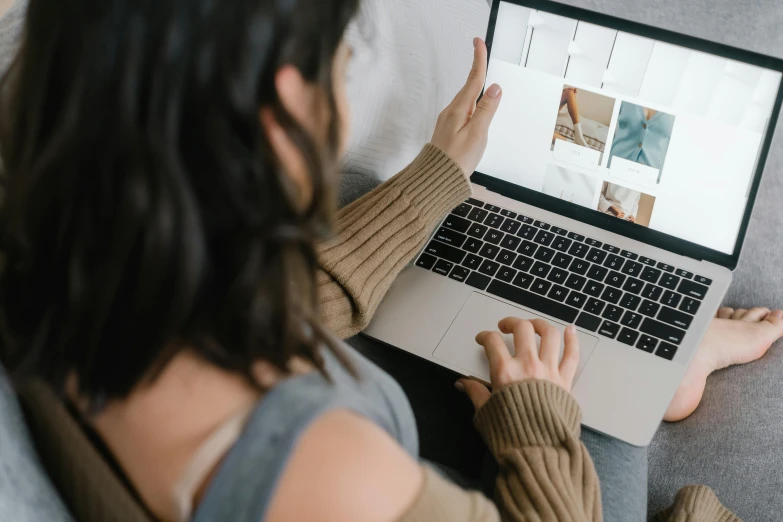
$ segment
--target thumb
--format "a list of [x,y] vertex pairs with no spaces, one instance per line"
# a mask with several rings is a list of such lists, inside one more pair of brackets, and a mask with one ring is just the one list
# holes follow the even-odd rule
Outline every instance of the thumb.
[[490,398],[491,394],[488,388],[483,384],[472,379],[462,378],[455,383],[455,387],[466,394],[473,404],[476,411],[478,411]]
[[476,106],[476,110],[470,124],[478,132],[486,134],[499,106],[502,96],[502,90],[499,85],[493,83],[485,92],[483,96]]

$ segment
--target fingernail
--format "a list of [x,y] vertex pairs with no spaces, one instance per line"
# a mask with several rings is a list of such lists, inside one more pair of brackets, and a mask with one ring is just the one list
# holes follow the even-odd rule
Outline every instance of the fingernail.
[[486,95],[490,97],[491,98],[497,98],[501,93],[501,89],[499,85],[495,84],[494,84],[486,91]]
[[567,327],[568,333],[572,335],[576,333],[575,326],[574,324],[571,324]]
[[477,37],[473,39],[473,45],[474,49],[477,48],[479,39]]
[[454,386],[459,392],[463,392],[464,394],[465,389],[464,385],[462,382],[458,381],[456,382],[455,382]]

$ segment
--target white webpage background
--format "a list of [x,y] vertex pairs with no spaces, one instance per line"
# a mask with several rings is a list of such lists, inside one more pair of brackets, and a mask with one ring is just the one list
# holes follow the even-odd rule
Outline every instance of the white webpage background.
[[[622,181],[623,185],[637,189],[656,198],[650,228],[726,253],[733,251],[765,130],[781,79],[780,74],[682,48],[603,28],[606,33],[616,33],[612,61],[607,65],[602,89],[594,86],[596,74],[593,70],[587,83],[561,77],[525,68],[525,52],[531,45],[531,33],[541,34],[546,23],[546,14],[511,4],[501,3],[486,85],[498,82],[504,89],[503,101],[491,128],[488,148],[478,171],[541,192],[548,164],[564,166],[576,172],[615,182],[604,167],[592,172],[553,159],[550,149],[562,88],[565,83],[618,98],[605,149],[607,160],[611,149],[620,103],[626,101],[672,114],[676,119],[660,183],[653,189]],[[570,45],[569,53],[583,60],[585,55],[578,46]],[[560,61],[561,44],[552,53],[553,60]],[[596,203],[603,183],[597,183]],[[541,68],[541,56],[536,58],[536,68]],[[600,33],[593,25],[591,31]],[[535,24],[536,33],[529,26]]]

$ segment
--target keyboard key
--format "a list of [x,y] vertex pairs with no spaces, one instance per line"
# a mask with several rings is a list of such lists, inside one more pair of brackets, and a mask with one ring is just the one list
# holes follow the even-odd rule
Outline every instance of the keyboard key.
[[607,253],[596,248],[592,248],[588,254],[586,259],[590,262],[598,264],[602,264],[606,258],[608,254]]
[[591,266],[587,273],[587,277],[595,280],[600,282],[604,280],[609,271],[605,268],[596,264]]
[[463,266],[472,270],[477,270],[480,266],[484,259],[479,256],[474,254],[468,254],[465,259],[462,263]]
[[557,252],[551,262],[556,266],[562,268],[568,268],[571,263],[573,259],[572,257],[566,254]]
[[557,301],[560,302],[564,302],[569,291],[565,287],[555,284],[549,292],[548,297]]
[[660,270],[650,267],[645,267],[641,273],[641,278],[646,281],[650,283],[657,283],[658,280],[661,274]]
[[601,297],[604,300],[609,302],[613,304],[617,304],[622,296],[623,292],[616,288],[610,287],[606,287]]
[[600,315],[603,310],[605,303],[595,298],[589,298],[585,307],[585,311],[596,315]]
[[579,327],[589,331],[594,332],[598,329],[602,321],[600,317],[584,312],[579,315],[579,317],[575,324]]
[[658,315],[658,320],[676,327],[684,329],[688,329],[692,322],[693,316],[671,308],[663,307]]
[[478,254],[485,258],[492,260],[496,257],[500,250],[500,248],[496,246],[489,244],[485,243]]
[[494,276],[500,267],[499,263],[492,261],[488,260],[484,260],[478,271],[483,274],[490,276]]
[[524,224],[528,224],[532,225],[534,221],[532,218],[519,214],[516,218]]
[[467,251],[473,253],[478,253],[483,245],[484,244],[481,240],[469,237],[465,244],[464,244],[462,248]]
[[572,241],[562,236],[556,236],[554,241],[552,247],[561,252],[566,252],[572,243]]
[[668,290],[663,293],[663,296],[660,302],[665,305],[674,308],[676,308],[680,301],[681,295],[670,290]]
[[635,311],[641,302],[641,298],[639,296],[631,294],[626,292],[621,299],[619,305],[629,310]]
[[620,255],[628,259],[634,260],[634,261],[640,257],[636,254],[626,250],[621,250]]
[[483,207],[490,212],[498,213],[501,211],[500,207],[487,203]]
[[580,309],[585,304],[587,300],[587,296],[577,291],[572,291],[569,295],[565,302],[570,306]]
[[665,342],[661,342],[658,348],[654,354],[658,356],[668,360],[672,360],[675,355],[677,351],[678,347],[671,344]]
[[491,213],[484,219],[483,223],[488,226],[496,229],[500,227],[503,223],[505,218],[495,213]]
[[554,225],[551,229],[552,232],[558,235],[566,236],[568,233],[568,231],[559,227],[554,227]]
[[467,217],[469,213],[473,207],[467,203],[463,203],[456,208],[451,212],[455,215],[463,218]]
[[[502,282],[495,279],[489,286],[488,292],[536,311],[553,317],[566,323],[573,323],[578,315],[578,311],[576,309],[536,294]],[[538,283],[535,281],[533,287]]]
[[692,279],[694,274],[690,272],[680,269],[675,269],[675,274],[685,279]]
[[459,266],[455,266],[449,276],[452,279],[456,280],[460,282],[464,282],[469,275],[471,271],[466,268]]
[[621,342],[630,346],[634,346],[640,334],[632,329],[627,328],[623,328],[617,338],[617,340]]
[[441,227],[436,233],[434,237],[440,241],[456,247],[461,247],[468,237],[465,235],[444,227]]
[[606,286],[602,284],[597,282],[592,281],[588,281],[583,291],[589,295],[599,298],[605,287]]
[[538,261],[534,265],[530,273],[538,277],[545,278],[551,270],[552,268],[551,266],[543,262]]
[[540,230],[535,237],[534,242],[541,245],[548,246],[552,243],[554,236],[551,232],[547,232],[543,230]]
[[684,280],[679,284],[678,291],[683,294],[690,297],[701,300],[705,297],[708,290],[707,286],[692,281]]
[[606,283],[617,288],[621,288],[627,276],[614,271],[609,273],[605,280]]
[[485,235],[483,240],[487,242],[498,246],[505,234],[497,230],[493,229],[489,229],[489,231]]
[[419,258],[416,263],[416,267],[417,266],[430,270],[434,265],[437,260],[434,256],[427,254],[422,254]]
[[537,233],[538,229],[530,225],[523,225],[517,234],[519,236],[525,239],[531,240],[534,239],[536,233]]
[[530,258],[523,255],[519,255],[516,259],[512,265],[515,269],[526,272],[532,267],[534,263],[533,259]]
[[585,236],[572,232],[567,233],[567,237],[573,240],[578,241],[580,242],[585,240]]
[[490,213],[486,210],[478,208],[473,208],[473,210],[469,213],[468,218],[472,221],[479,223],[483,223],[484,220]]
[[521,238],[514,236],[510,234],[506,234],[504,238],[501,240],[500,245],[502,247],[511,250],[516,250],[522,242]]
[[627,275],[637,277],[639,276],[642,270],[643,265],[637,262],[628,260],[622,268],[621,272]]
[[623,309],[619,307],[612,304],[608,304],[605,308],[604,313],[603,311],[602,317],[608,320],[615,322],[619,322],[620,318],[621,318],[623,313]]
[[655,317],[655,316],[660,308],[659,304],[652,302],[648,300],[644,300],[639,309],[639,312],[650,317]]
[[621,321],[620,321],[622,325],[626,326],[633,329],[637,329],[643,318],[644,317],[639,314],[633,312],[626,311]]
[[425,249],[425,252],[429,254],[457,264],[461,263],[466,254],[464,251],[449,245],[432,240]]
[[615,254],[610,254],[612,255],[608,255],[603,265],[611,270],[615,270],[619,271],[625,262],[625,259]]
[[468,235],[477,238],[483,238],[487,231],[488,231],[488,227],[477,223],[472,223],[470,227],[467,232]]
[[466,201],[469,203],[476,206],[483,207],[483,206],[485,203],[474,198],[470,198]]
[[520,272],[519,272],[513,281],[513,284],[521,288],[525,289],[529,288],[534,278],[533,276]]
[[516,234],[520,228],[522,224],[521,222],[511,219],[506,219],[501,227],[500,227],[503,232],[510,234]]
[[580,275],[585,275],[590,265],[590,263],[583,261],[579,259],[575,259],[571,264],[569,268],[571,271],[576,273]]
[[616,253],[620,251],[620,249],[614,246],[608,244],[605,244],[601,247],[606,251],[612,253]]
[[547,278],[548,280],[561,285],[565,284],[568,275],[568,271],[555,267],[549,274]]
[[629,277],[624,284],[622,288],[626,291],[638,295],[641,291],[643,287],[644,283],[641,281],[632,277]]
[[461,217],[456,216],[452,214],[452,215],[447,216],[442,225],[451,229],[461,233],[465,233],[471,227],[471,222]]
[[555,251],[551,249],[541,246],[536,252],[533,257],[538,260],[548,263],[551,262],[552,258],[554,257]]
[[509,210],[503,209],[501,211],[500,209],[500,214],[504,216],[504,217],[511,218],[513,219],[517,217],[516,213]]
[[442,259],[437,261],[432,271],[441,275],[448,276],[454,266],[454,263],[449,262]]
[[521,245],[516,251],[527,256],[532,257],[538,246],[530,241],[523,241]]
[[580,292],[587,280],[585,277],[573,273],[568,276],[566,281],[565,286],[569,288]]
[[582,243],[578,243],[574,242],[571,246],[567,252],[571,255],[580,258],[584,258],[587,254],[589,250],[588,246]]
[[663,292],[663,288],[648,283],[645,287],[641,295],[645,298],[653,301],[657,301],[661,296]]
[[656,266],[660,269],[666,272],[673,273],[675,268],[671,266],[661,262],[658,262]]
[[541,229],[545,230],[549,230],[551,227],[552,226],[548,224],[537,220],[534,223],[535,226]]
[[709,286],[712,284],[712,280],[708,278],[700,276],[695,276],[695,280],[696,282],[704,285]]
[[665,288],[672,289],[676,289],[679,282],[680,282],[680,278],[674,275],[670,274],[663,274],[659,282],[659,285]]
[[512,283],[518,272],[510,267],[502,266],[498,272],[495,277],[505,282]]
[[662,322],[649,318],[645,318],[639,330],[647,334],[671,343],[677,345],[681,344],[685,334],[683,330],[671,326]]
[[518,255],[509,250],[504,249],[500,252],[496,258],[497,261],[503,264],[508,266],[512,265]]
[[688,297],[684,297],[679,307],[679,310],[686,312],[690,314],[695,315],[699,308],[700,302],[694,299]]
[[602,324],[598,332],[600,334],[611,339],[615,338],[620,328],[620,326],[614,323],[605,320]]
[[654,266],[656,265],[656,261],[648,257],[642,256],[639,259],[639,261],[646,265],[655,267]]
[[490,282],[491,278],[487,276],[474,271],[467,277],[466,284],[481,290],[486,290],[486,289]]
[[542,295],[546,295],[553,284],[540,278],[538,278],[532,283],[531,290],[534,292]]
[[589,238],[585,238],[584,241],[587,245],[594,247],[599,248],[602,246],[602,242]]
[[655,350],[656,346],[657,346],[658,340],[650,336],[646,335],[641,335],[640,339],[636,346],[638,348],[646,352],[651,353]]

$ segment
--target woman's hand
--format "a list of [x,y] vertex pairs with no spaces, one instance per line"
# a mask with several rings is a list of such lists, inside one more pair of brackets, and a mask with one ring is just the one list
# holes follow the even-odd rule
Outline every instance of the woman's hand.
[[609,211],[617,217],[621,219],[625,218],[625,213],[617,207],[615,206],[610,206]]
[[481,100],[477,102],[485,82],[487,67],[487,47],[481,38],[474,38],[474,61],[467,82],[452,102],[439,116],[432,140],[433,144],[441,148],[458,163],[468,177],[472,175],[481,160],[487,145],[489,127],[500,103],[502,91],[498,85],[493,85],[488,88]]
[[[529,379],[546,380],[558,385],[570,392],[579,360],[579,344],[574,325],[570,325],[566,330],[564,336],[565,346],[562,360],[558,361],[560,353],[561,338],[560,331],[546,321],[540,319],[529,321],[512,317],[500,321],[498,325],[501,332],[514,335],[515,356],[511,355],[503,338],[498,332],[480,332],[476,338],[477,343],[483,346],[489,362],[491,386],[496,390],[513,383]],[[464,378],[457,381],[457,389],[463,389],[473,403],[477,411],[490,399],[490,392],[484,385],[476,381]],[[540,350],[536,342],[536,335],[541,336]]]

